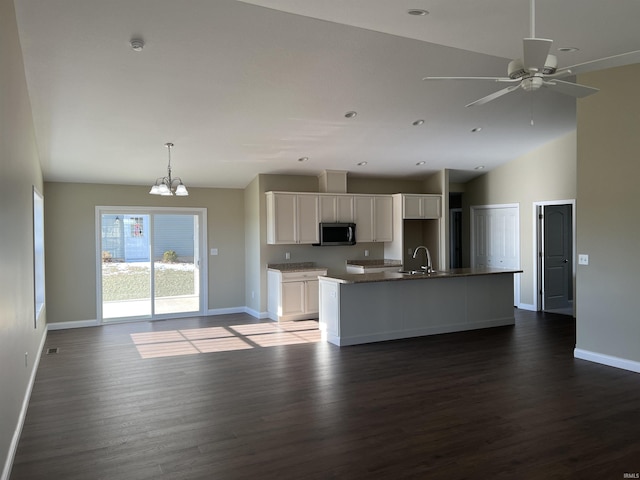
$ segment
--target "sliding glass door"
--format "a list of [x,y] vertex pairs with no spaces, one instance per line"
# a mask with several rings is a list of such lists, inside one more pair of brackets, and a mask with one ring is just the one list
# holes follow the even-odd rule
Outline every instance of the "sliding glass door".
[[98,207],[96,214],[99,234],[98,251],[99,317],[105,321],[125,319],[151,319],[170,316],[190,316],[203,314],[206,297],[206,278],[201,267],[201,246],[206,244],[204,223],[205,215],[203,209],[145,209],[114,207]]

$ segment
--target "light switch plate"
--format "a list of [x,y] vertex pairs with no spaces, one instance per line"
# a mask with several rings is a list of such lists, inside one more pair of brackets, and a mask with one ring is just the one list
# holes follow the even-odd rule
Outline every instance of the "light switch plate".
[[214,256],[217,255],[218,255],[218,249],[216,248],[211,248],[210,251],[210,255]]
[[589,255],[585,254],[579,254],[578,259],[578,263],[581,265],[589,265]]

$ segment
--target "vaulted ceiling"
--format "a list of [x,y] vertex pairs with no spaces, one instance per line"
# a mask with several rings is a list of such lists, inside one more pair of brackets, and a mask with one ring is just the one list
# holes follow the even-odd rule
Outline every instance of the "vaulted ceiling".
[[[258,173],[317,174],[324,170],[345,170],[354,175],[392,176],[418,179],[445,167],[457,171],[456,179],[464,180],[478,174],[477,165],[489,170],[575,129],[576,99],[543,89],[532,93],[520,90],[484,105],[465,108],[466,104],[503,87],[490,82],[424,82],[424,76],[505,76],[508,62],[522,54],[522,39],[531,33],[529,0],[245,0],[14,0],[35,127],[45,180],[146,185],[167,172],[166,142],[173,142],[172,167],[188,186],[245,187]],[[640,3],[636,0],[538,0],[535,13],[536,36],[555,40],[551,51],[563,67],[640,49]],[[143,51],[134,51],[129,44],[132,38],[144,39]],[[427,15],[408,15],[410,9],[426,9]],[[576,47],[578,52],[559,52],[557,47]],[[640,55],[630,56],[627,63],[640,62]],[[355,118],[345,118],[347,111],[358,112]]]

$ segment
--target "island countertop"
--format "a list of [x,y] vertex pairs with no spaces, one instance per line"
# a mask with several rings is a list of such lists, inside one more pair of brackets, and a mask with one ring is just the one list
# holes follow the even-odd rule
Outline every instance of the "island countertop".
[[386,272],[355,274],[347,274],[349,273],[321,277],[322,280],[332,281],[344,284],[352,284],[393,281],[438,279],[441,278],[464,277],[487,275],[492,275],[522,273],[522,270],[511,270],[495,268],[481,267],[474,267],[472,268],[462,268],[447,270],[443,270],[428,274],[419,273],[415,274],[402,273],[398,272]]

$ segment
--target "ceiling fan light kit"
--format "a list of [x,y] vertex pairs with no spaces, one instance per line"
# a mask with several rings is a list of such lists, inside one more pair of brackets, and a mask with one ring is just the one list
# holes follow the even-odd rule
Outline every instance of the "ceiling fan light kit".
[[502,83],[511,83],[513,84],[466,105],[466,107],[485,104],[520,88],[528,92],[533,92],[543,88],[547,88],[558,93],[571,96],[575,98],[580,98],[599,92],[597,88],[590,87],[571,82],[560,80],[560,78],[567,77],[579,73],[624,65],[640,58],[640,51],[633,51],[558,69],[558,62],[556,57],[549,53],[554,40],[535,37],[535,0],[530,0],[531,36],[523,39],[523,54],[522,58],[512,60],[507,66],[507,77],[424,77],[423,80],[459,80],[492,81]]

